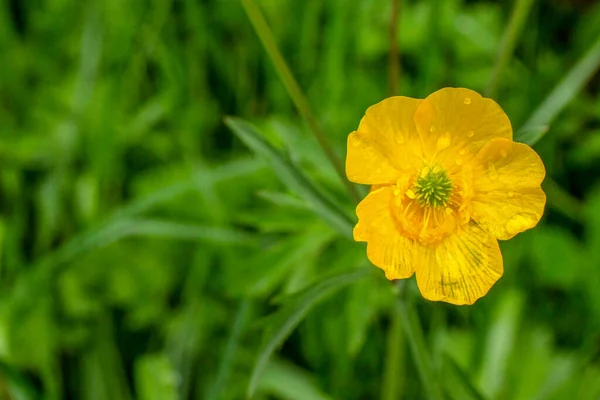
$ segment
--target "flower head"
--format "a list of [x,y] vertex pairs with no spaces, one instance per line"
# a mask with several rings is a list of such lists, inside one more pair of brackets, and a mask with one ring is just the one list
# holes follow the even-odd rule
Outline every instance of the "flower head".
[[510,121],[498,104],[468,89],[443,88],[423,100],[398,96],[389,98],[369,108],[356,131],[349,135],[346,171],[351,181],[372,186],[372,190],[356,209],[359,221],[354,229],[354,240],[367,242],[367,255],[371,262],[383,270],[389,280],[407,278],[416,273],[419,289],[425,298],[459,304],[471,304],[484,295],[503,273],[502,259],[497,240],[506,240],[536,225],[543,214],[546,197],[540,186],[545,174],[543,163],[537,154],[527,145],[513,142]]

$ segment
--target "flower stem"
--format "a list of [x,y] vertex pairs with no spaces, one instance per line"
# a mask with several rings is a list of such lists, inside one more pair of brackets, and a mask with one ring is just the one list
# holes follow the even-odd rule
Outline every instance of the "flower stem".
[[395,400],[402,397],[402,393],[405,379],[404,380],[405,337],[402,331],[402,323],[399,313],[395,304],[392,304],[390,308],[390,328],[387,335],[387,340],[381,398],[383,400]]
[[517,40],[521,33],[528,16],[534,0],[515,0],[515,4],[510,19],[503,36],[500,46],[495,65],[493,70],[485,92],[486,96],[491,97],[495,94],[498,82],[504,69],[512,56]]
[[420,321],[413,304],[408,297],[408,289],[406,286],[407,281],[399,281],[398,286],[400,292],[400,296],[396,303],[396,307],[410,347],[415,364],[428,398],[434,400],[442,400],[443,398],[439,383],[431,361],[431,357],[426,346],[423,332]]
[[278,48],[273,34],[260,10],[253,0],[241,0],[243,6],[249,19],[250,20],[278,75],[299,112],[307,122],[311,130],[332,164],[353,199],[358,202],[358,194],[354,185],[348,181],[345,175],[344,167],[340,160],[335,154],[327,138],[317,123],[310,108],[309,103]]
[[395,96],[398,92],[398,82],[400,65],[399,62],[398,27],[400,8],[400,0],[391,0],[391,11],[389,33],[389,47],[390,45],[388,56],[388,72],[389,96]]

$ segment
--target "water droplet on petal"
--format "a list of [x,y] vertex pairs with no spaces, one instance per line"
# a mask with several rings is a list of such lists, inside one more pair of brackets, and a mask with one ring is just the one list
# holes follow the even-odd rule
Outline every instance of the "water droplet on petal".
[[507,232],[511,235],[525,230],[531,226],[531,224],[529,220],[521,215],[516,215],[507,222],[506,227]]
[[436,129],[435,126],[432,125],[430,128],[430,132],[435,132]]
[[457,165],[461,165],[463,164],[463,160],[461,158],[457,158],[455,161],[455,162]]
[[446,148],[450,145],[451,142],[450,135],[448,132],[446,132],[438,138],[437,144],[437,148],[438,150],[442,150]]
[[500,152],[500,153],[502,157],[502,158],[506,158],[508,154],[507,151],[508,150],[502,149]]
[[469,138],[474,136],[474,132],[473,131],[469,131],[468,130],[467,135]]
[[465,149],[461,149],[459,152],[460,155],[464,155],[466,154],[466,150]]
[[397,134],[395,138],[395,142],[400,145],[401,144],[405,143],[405,139],[403,135],[399,134]]
[[469,98],[465,98],[463,102],[466,106],[467,105],[471,104],[471,99]]
[[498,179],[498,174],[495,167],[493,163],[488,163],[488,173],[489,179],[493,181],[497,181]]

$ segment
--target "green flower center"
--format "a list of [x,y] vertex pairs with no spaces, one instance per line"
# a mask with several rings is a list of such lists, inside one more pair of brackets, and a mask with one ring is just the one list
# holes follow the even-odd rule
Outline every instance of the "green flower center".
[[452,182],[448,177],[445,171],[441,168],[437,166],[432,167],[425,167],[417,181],[413,189],[413,192],[420,205],[424,207],[445,207],[449,202],[453,187]]

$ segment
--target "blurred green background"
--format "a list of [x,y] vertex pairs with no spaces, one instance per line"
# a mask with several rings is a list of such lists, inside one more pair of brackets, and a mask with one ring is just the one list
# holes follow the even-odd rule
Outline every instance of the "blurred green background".
[[[340,0],[256,0],[319,125],[339,159],[344,159],[346,139],[368,107],[393,93],[422,98],[444,86],[467,87],[493,96],[510,116],[515,132],[546,134],[535,147],[546,164],[548,205],[540,226],[501,244],[506,273],[487,295],[472,306],[459,307],[422,300],[412,279],[398,292],[365,257],[365,245],[348,239],[354,204],[305,121],[298,113],[240,2],[221,0],[2,0],[0,8],[0,399],[244,399],[251,390],[253,399],[598,399],[600,395],[600,112],[600,4],[594,1]],[[405,334],[417,314],[425,335],[420,347]],[[390,81],[390,42],[398,53],[399,64]],[[242,117],[256,125],[256,130],[239,119],[222,122],[225,115]],[[393,40],[392,8],[399,16]]]

